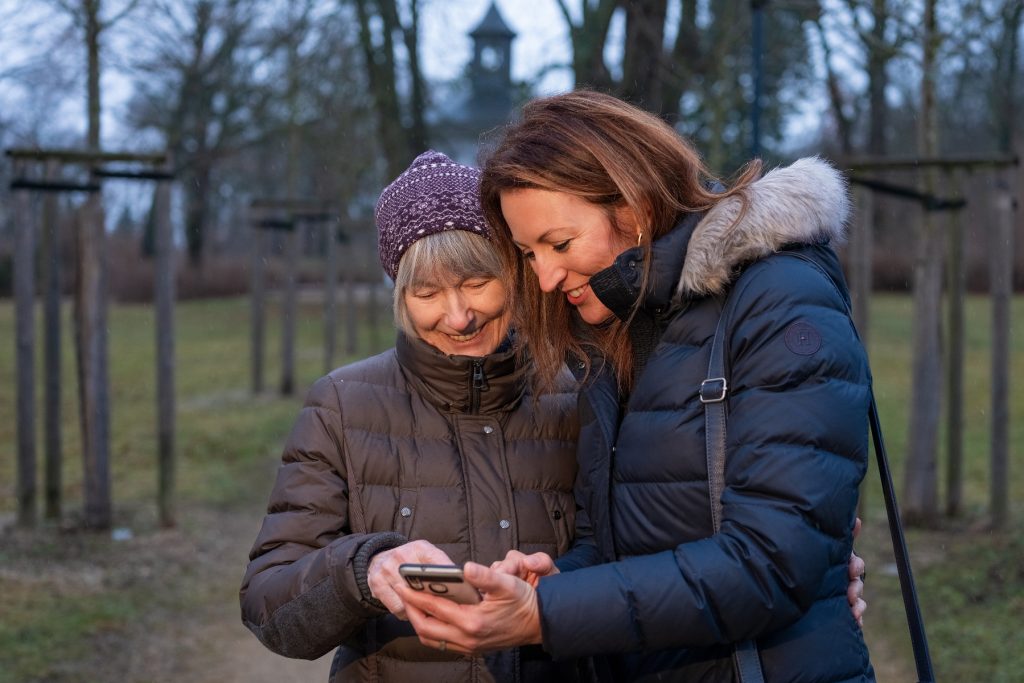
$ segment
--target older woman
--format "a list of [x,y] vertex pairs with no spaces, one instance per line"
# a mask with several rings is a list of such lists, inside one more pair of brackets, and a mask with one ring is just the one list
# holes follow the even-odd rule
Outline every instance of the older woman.
[[[556,567],[548,556],[512,552],[501,568],[531,581],[470,563],[465,577],[485,593],[480,605],[458,606],[404,589],[400,594],[423,642],[469,653],[527,643],[540,644],[557,659],[596,655],[606,681],[871,681],[874,675],[862,634],[848,607],[847,572],[859,485],[866,469],[870,371],[849,317],[842,272],[829,242],[841,237],[849,206],[840,174],[820,160],[807,159],[761,177],[759,164],[750,165],[730,189],[714,186],[694,149],[661,120],[607,95],[579,91],[530,103],[487,161],[482,180],[482,201],[504,259],[519,340],[530,346],[540,387],[550,387],[568,357],[581,377],[577,545]],[[704,425],[715,405],[727,406],[728,429],[717,433]],[[715,344],[722,344],[723,369],[713,362]]]
[[510,549],[561,556],[569,547],[576,514],[572,496],[577,431],[574,386],[567,374],[558,381],[559,390],[536,399],[527,392],[523,372],[508,342],[509,317],[498,255],[490,243],[478,199],[479,172],[432,151],[422,155],[380,195],[376,213],[381,263],[395,282],[395,319],[400,330],[394,349],[331,372],[314,385],[288,439],[262,528],[254,545],[241,590],[242,620],[268,648],[289,657],[316,658],[336,647],[331,681],[575,681],[575,663],[555,664],[537,647],[522,647],[475,658],[425,647],[417,640],[394,588],[401,581],[396,569],[401,562],[462,563],[468,560],[489,564],[504,557]]

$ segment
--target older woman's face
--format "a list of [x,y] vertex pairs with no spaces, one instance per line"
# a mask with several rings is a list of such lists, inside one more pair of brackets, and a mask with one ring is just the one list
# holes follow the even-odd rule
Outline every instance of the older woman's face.
[[453,283],[441,283],[408,288],[404,294],[406,307],[414,328],[419,337],[447,355],[484,356],[493,352],[505,338],[508,330],[509,315],[506,305],[506,289],[497,278],[476,277]]
[[[541,290],[545,292],[559,292],[575,307],[584,321],[590,324],[599,324],[613,314],[591,290],[589,284],[591,276],[608,267],[621,252],[635,244],[635,236],[628,237],[615,230],[608,216],[602,208],[579,197],[560,192],[529,188],[502,192],[500,196],[501,209],[515,243],[536,274]],[[635,222],[630,211],[624,208],[616,218],[625,230],[632,230]]]

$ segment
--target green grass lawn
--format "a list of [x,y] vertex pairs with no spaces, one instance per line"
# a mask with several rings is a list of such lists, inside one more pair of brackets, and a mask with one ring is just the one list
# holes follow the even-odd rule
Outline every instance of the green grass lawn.
[[[989,303],[983,298],[970,299],[967,314],[964,516],[936,530],[910,532],[909,543],[937,674],[941,681],[1016,681],[1024,667],[1024,638],[1019,627],[1024,617],[1024,515],[1017,504],[1009,530],[995,533],[986,528],[989,444]],[[248,300],[237,299],[179,303],[176,311],[178,499],[180,508],[239,509],[260,505],[269,490],[274,460],[309,384],[323,373],[322,311],[318,305],[303,306],[297,325],[297,396],[283,398],[270,391],[254,398],[249,390]],[[152,597],[134,587],[81,584],[88,589],[54,592],[14,578],[4,570],[28,559],[49,558],[74,573],[78,558],[108,551],[109,538],[60,532],[73,524],[81,503],[81,470],[70,319],[66,310],[63,369],[64,524],[45,524],[32,546],[0,535],[0,681],[50,680],[54,658],[87,659],[88,642],[98,634],[144,620]],[[137,535],[157,534],[154,342],[152,309],[141,306],[114,306],[110,313],[110,360],[112,421],[111,464],[116,523],[132,526]],[[869,471],[865,528],[856,547],[869,560],[867,637],[881,680],[911,680],[912,663],[875,467]],[[883,424],[899,491],[909,403],[911,301],[907,296],[880,295],[874,300],[870,351]],[[15,447],[13,305],[3,300],[0,309],[0,409],[0,514],[8,518],[15,512]],[[1024,477],[1019,456],[1024,449],[1024,384],[1011,382],[1011,502],[1024,495]],[[278,385],[280,321],[273,306],[268,319],[265,383],[270,389]],[[1024,297],[1014,300],[1013,377],[1024,377]],[[181,611],[194,608],[209,596],[182,588],[168,592],[165,601]],[[363,333],[359,356],[371,352],[371,335]],[[391,344],[391,330],[374,335],[379,346]],[[42,415],[37,428],[39,458],[42,462]],[[42,366],[42,333],[37,336],[37,365]],[[381,313],[378,321],[390,328],[389,315]],[[41,412],[42,374],[36,390]]]
[[[989,300],[977,296],[969,299],[966,314],[963,517],[945,521],[938,530],[909,530],[908,542],[935,669],[938,680],[1003,682],[1018,681],[1024,666],[1024,636],[1019,627],[1024,620],[1024,512],[1018,503],[1024,493],[1024,382],[1010,382],[1010,479],[1011,523],[1005,531],[992,532],[987,525],[991,418],[990,403],[990,364],[991,312]],[[913,663],[904,612],[893,562],[877,470],[873,462],[868,474],[866,527],[856,548],[870,561],[867,594],[869,609],[865,622],[866,636],[882,680],[913,680]],[[899,496],[901,488],[910,396],[912,302],[908,296],[877,296],[873,303],[869,350],[884,433]],[[1017,296],[1013,304],[1010,378],[1024,378],[1024,298]],[[940,498],[945,501],[945,434],[940,437]]]

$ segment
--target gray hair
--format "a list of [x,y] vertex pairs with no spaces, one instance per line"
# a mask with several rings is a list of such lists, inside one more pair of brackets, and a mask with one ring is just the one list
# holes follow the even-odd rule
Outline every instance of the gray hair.
[[410,289],[428,286],[451,286],[472,278],[501,278],[501,263],[499,255],[489,240],[480,235],[462,230],[451,230],[425,236],[414,243],[405,251],[399,263],[395,281],[393,307],[396,326],[411,337],[417,337],[405,303],[405,293]]

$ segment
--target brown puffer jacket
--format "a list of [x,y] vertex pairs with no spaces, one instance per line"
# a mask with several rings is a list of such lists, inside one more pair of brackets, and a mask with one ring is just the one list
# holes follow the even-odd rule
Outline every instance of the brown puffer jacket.
[[410,625],[390,615],[366,588],[366,569],[371,553],[421,538],[436,544],[458,564],[470,560],[488,565],[511,549],[560,555],[568,549],[575,516],[572,488],[575,476],[576,396],[568,380],[562,393],[543,396],[538,403],[525,393],[522,374],[511,352],[499,352],[481,360],[445,356],[423,342],[399,335],[395,349],[334,371],[314,384],[288,439],[260,533],[255,542],[240,593],[243,623],[270,649],[285,656],[314,659],[337,647],[330,681],[571,681],[577,676],[574,663],[553,663],[538,647],[524,647],[475,659],[422,647]]

